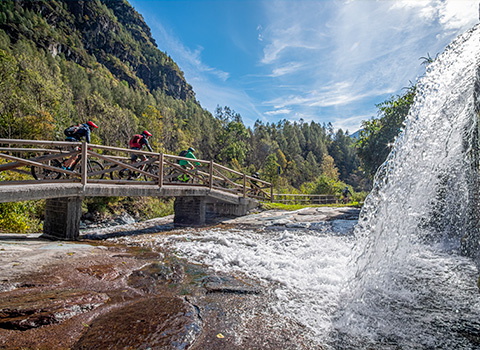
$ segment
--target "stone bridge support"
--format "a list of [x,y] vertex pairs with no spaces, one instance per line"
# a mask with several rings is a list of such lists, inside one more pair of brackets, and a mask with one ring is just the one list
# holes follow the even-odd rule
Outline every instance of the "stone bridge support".
[[174,224],[177,226],[192,226],[205,225],[208,220],[218,217],[233,217],[246,215],[248,211],[257,206],[256,202],[249,199],[240,198],[238,203],[230,203],[203,196],[188,196],[184,197],[178,197],[175,199],[174,208],[175,213],[174,218]]
[[79,236],[79,227],[82,210],[81,212],[82,198],[80,197],[66,197],[62,198],[54,198],[46,200],[45,214],[45,218],[43,230],[43,237],[52,239],[69,240],[78,240]]
[[188,196],[184,197],[176,197],[174,204],[174,224],[177,226],[191,226],[204,225],[206,222],[206,198],[202,196]]

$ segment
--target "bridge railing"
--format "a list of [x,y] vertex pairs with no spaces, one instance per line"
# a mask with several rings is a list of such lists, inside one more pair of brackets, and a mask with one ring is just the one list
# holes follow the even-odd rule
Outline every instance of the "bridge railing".
[[276,203],[291,204],[337,204],[339,201],[337,196],[333,195],[324,195],[302,194],[274,194],[272,202]]
[[[271,200],[273,196],[273,188],[271,183],[260,180],[216,163],[212,161],[198,160],[172,155],[78,142],[5,139],[0,139],[0,185],[69,182],[111,184],[125,185],[188,186],[201,186],[236,194],[245,197],[250,197],[262,200]],[[185,160],[194,166],[183,166],[179,165],[179,160]],[[73,165],[68,164],[70,158],[74,158]]]

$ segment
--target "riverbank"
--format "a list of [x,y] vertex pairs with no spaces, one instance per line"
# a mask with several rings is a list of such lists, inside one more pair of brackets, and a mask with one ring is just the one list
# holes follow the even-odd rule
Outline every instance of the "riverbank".
[[[219,273],[176,257],[175,252],[149,245],[149,241],[159,234],[181,234],[182,230],[174,229],[172,216],[141,223],[83,231],[81,242],[55,242],[42,240],[38,235],[0,235],[0,276],[2,283],[0,298],[0,347],[8,349],[89,349],[93,348],[112,349],[132,347],[138,349],[311,349],[303,326],[292,320],[284,319],[271,306],[275,286],[262,284],[245,277],[240,278]],[[305,229],[323,231],[327,226],[341,234],[349,234],[358,216],[358,208],[304,208],[295,212],[269,211],[234,219],[224,219],[213,226],[221,228],[275,230],[279,231]],[[128,237],[134,237],[139,244],[127,245]],[[200,233],[209,227],[195,229]]]

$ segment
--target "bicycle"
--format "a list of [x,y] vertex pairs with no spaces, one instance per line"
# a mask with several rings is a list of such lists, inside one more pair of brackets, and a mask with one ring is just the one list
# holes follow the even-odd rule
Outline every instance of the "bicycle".
[[187,169],[191,174],[187,174],[183,172],[176,168],[173,168],[168,172],[164,178],[164,181],[168,183],[176,182],[180,183],[201,184],[206,184],[208,181],[208,177],[201,173],[195,168],[191,169]]
[[[73,171],[75,172],[76,167],[81,161],[81,155],[78,155],[73,164],[68,169],[65,165],[65,163],[68,159],[62,158],[62,160],[54,159],[50,160],[47,164],[51,166],[59,169],[58,171],[42,168],[31,166],[31,173],[33,177],[37,180],[51,180],[60,179],[64,175],[69,176],[62,172],[63,169]],[[87,174],[90,173],[100,172],[104,170],[103,165],[96,161],[87,158]],[[95,175],[91,178],[95,179],[103,179],[104,175],[103,173]],[[79,169],[79,173],[81,173],[81,166]]]
[[[124,168],[116,172],[112,171],[110,174],[112,180],[120,179],[121,180],[135,180],[139,179],[142,175],[142,173],[134,171],[129,169]],[[156,164],[148,162],[148,158],[140,159],[140,157],[134,161],[141,164],[134,164],[133,166],[143,171],[148,172],[156,176],[160,175],[159,174],[159,166]],[[152,179],[149,175],[143,174],[145,181],[151,181]]]

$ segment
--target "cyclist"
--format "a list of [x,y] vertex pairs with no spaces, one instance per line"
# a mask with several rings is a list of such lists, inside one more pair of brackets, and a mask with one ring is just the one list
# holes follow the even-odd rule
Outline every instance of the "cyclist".
[[[187,151],[182,151],[179,155],[183,157],[194,159],[196,159],[195,155],[194,154],[195,150],[193,147],[189,147]],[[179,165],[183,168],[187,170],[194,170],[195,166],[190,162],[186,160],[179,160]],[[186,182],[188,182],[189,178],[189,176],[185,173],[183,174],[182,174],[177,177],[179,181]],[[201,163],[195,162],[194,163],[195,165],[199,166],[200,164]]]
[[344,190],[342,192],[342,197],[343,197],[342,199],[344,204],[348,203],[349,201],[349,196],[352,196],[352,194],[347,185]]
[[[149,143],[148,138],[152,136],[152,134],[146,130],[144,130],[141,134],[137,134],[132,137],[129,142],[130,148],[130,149],[135,150],[140,150],[144,147],[145,147],[151,152],[153,152],[153,150]],[[132,162],[133,162],[137,161],[138,155],[134,153],[132,153],[131,158]],[[142,155],[143,160],[146,160],[146,156]]]
[[[91,140],[91,131],[99,127],[96,124],[89,120],[87,123],[71,126],[65,129],[63,133],[67,136],[65,141],[72,142],[80,142],[83,136],[88,144]],[[80,155],[76,155],[65,161],[64,165],[67,170],[70,170],[72,166]],[[77,148],[74,149],[77,150]]]

